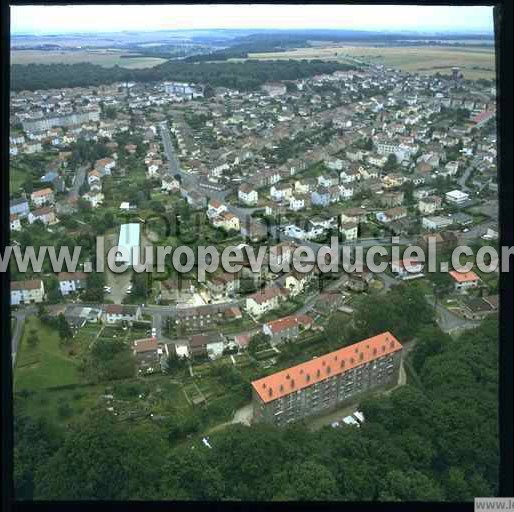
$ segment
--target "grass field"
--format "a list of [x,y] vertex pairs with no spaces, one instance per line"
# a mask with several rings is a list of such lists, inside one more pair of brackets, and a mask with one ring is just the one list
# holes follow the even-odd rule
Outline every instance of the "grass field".
[[[58,333],[40,322],[38,318],[33,316],[28,318],[24,328],[24,332],[14,372],[15,390],[19,391],[23,389],[36,390],[57,386],[76,384],[82,382],[78,369],[78,359],[67,354],[65,350],[61,348]],[[37,333],[40,342],[34,347],[30,346],[28,339],[34,329]]]
[[459,66],[467,79],[477,79],[482,78],[495,79],[495,61],[494,50],[489,48],[429,46],[378,47],[341,45],[332,44],[330,45],[319,45],[307,48],[299,48],[283,52],[249,54],[249,58],[260,60],[305,59],[333,60],[342,62],[353,63],[357,61],[380,64],[412,72],[431,74],[438,72],[445,74],[450,73],[453,66]]
[[152,67],[165,62],[165,59],[141,56],[128,58],[123,57],[131,54],[118,50],[101,49],[97,50],[75,50],[71,51],[53,50],[48,51],[40,50],[17,50],[11,51],[11,64],[50,64],[59,63],[66,64],[87,63],[96,64],[105,67],[111,67],[115,65],[126,68],[133,69]]

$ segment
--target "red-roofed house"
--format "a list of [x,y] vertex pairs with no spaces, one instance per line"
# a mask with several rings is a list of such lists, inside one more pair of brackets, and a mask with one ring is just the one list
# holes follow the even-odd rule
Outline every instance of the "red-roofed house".
[[480,283],[480,279],[478,275],[473,271],[467,272],[459,272],[454,270],[449,272],[449,276],[450,275],[454,282],[455,290],[460,291],[464,291],[473,288],[477,288]]
[[31,193],[31,200],[35,206],[40,207],[46,204],[54,204],[54,191],[50,188],[43,188],[45,189],[38,190]]
[[286,298],[288,294],[288,290],[281,288],[264,288],[246,298],[246,309],[248,313],[256,317],[258,317],[278,307],[280,302]]
[[270,337],[270,342],[273,344],[277,344],[298,337],[301,331],[308,329],[312,326],[313,322],[312,318],[307,315],[291,315],[263,324],[263,330],[262,328],[264,334]]

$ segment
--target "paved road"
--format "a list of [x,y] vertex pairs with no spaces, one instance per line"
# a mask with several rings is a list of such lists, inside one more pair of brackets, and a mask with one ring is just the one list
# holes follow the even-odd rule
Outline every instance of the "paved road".
[[34,306],[29,306],[27,307],[21,307],[12,312],[12,316],[16,319],[14,330],[11,337],[12,357],[12,364],[14,368],[16,360],[17,354],[19,350],[19,346],[23,332],[24,324],[27,316],[35,314],[38,309]]
[[86,176],[86,172],[89,166],[84,164],[83,166],[79,167],[76,172],[71,186],[68,194],[70,198],[78,196],[79,190],[85,180]]
[[[449,333],[461,329],[468,329],[477,327],[480,323],[463,318],[455,314],[450,311],[440,303],[438,302],[436,307],[437,317],[437,322],[439,326],[444,332]],[[426,300],[430,305],[434,306],[435,302],[433,296],[426,296]]]

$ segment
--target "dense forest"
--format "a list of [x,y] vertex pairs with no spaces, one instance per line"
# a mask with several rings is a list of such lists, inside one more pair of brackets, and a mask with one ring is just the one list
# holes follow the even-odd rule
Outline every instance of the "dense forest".
[[214,87],[227,87],[242,90],[254,90],[267,81],[282,80],[294,80],[324,73],[331,73],[338,70],[355,69],[351,65],[317,60],[305,61],[256,61],[250,60],[243,62],[192,63],[181,61],[170,61],[151,68],[139,69],[128,69],[117,66],[107,68],[89,63],[41,65],[43,64],[15,65],[11,66],[11,87],[13,91],[92,86],[123,81],[154,82],[165,80],[172,80],[208,84]]
[[[478,328],[454,338],[444,334],[432,323],[418,330],[414,349],[408,358],[409,383],[390,393],[365,400],[361,405],[367,421],[360,427],[326,428],[312,433],[301,424],[285,429],[262,426],[229,426],[210,435],[211,450],[193,437],[178,443],[156,432],[132,430],[109,415],[96,412],[60,433],[42,420],[35,421],[23,414],[23,399],[16,400],[15,433],[15,486],[18,499],[121,499],[222,500],[428,500],[472,501],[473,496],[494,496],[498,493],[497,372],[498,347],[497,318],[489,318]],[[363,329],[372,318],[361,318]]]

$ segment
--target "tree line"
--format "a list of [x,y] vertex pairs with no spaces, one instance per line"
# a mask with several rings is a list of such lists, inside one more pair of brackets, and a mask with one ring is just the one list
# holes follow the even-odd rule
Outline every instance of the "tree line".
[[216,87],[225,87],[243,90],[251,90],[257,88],[267,81],[284,80],[294,80],[309,77],[317,74],[332,73],[338,70],[346,70],[355,69],[354,66],[335,62],[325,62],[317,60],[258,61],[254,59],[243,62],[207,62],[195,63],[180,61],[169,61],[151,68],[139,69],[128,69],[117,66],[107,68],[89,63],[65,64],[44,64],[12,65],[11,70],[11,87],[12,91],[95,86],[125,81],[144,82],[156,82],[166,80],[173,80],[206,84]]

